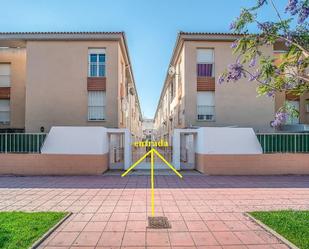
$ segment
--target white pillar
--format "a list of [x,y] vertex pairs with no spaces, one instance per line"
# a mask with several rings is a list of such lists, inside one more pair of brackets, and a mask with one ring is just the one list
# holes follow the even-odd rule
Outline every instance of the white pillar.
[[178,129],[174,129],[173,134],[173,166],[174,166],[176,170],[180,170],[180,130]]
[[129,130],[127,129],[125,129],[124,134],[124,167],[125,171],[127,169],[131,166],[132,162],[131,142],[131,134]]

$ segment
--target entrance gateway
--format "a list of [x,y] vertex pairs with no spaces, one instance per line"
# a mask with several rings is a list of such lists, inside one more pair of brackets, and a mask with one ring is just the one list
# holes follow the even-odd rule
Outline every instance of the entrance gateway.
[[[128,129],[109,128],[101,127],[83,127],[61,126],[59,127],[52,127],[41,149],[42,154],[93,155],[103,155],[108,157],[109,165],[109,169],[115,169],[126,170],[135,162],[145,154],[150,148],[149,146],[141,147],[134,146],[134,142]],[[172,145],[162,146],[155,147],[159,153],[177,170],[196,169],[196,159],[204,155],[215,154],[262,154],[262,148],[252,128],[209,127],[202,127],[197,129],[175,129],[173,133]],[[142,164],[138,166],[138,169],[150,169],[150,158],[146,158]],[[156,157],[155,169],[166,169],[165,164],[159,162],[162,160]]]
[[[139,160],[144,155],[152,149],[150,148],[155,148],[164,158],[166,160],[170,163],[172,163],[172,148],[168,142],[168,141],[162,139],[157,141],[153,140],[140,141],[136,141],[131,144],[132,148],[132,164],[133,164]],[[150,155],[149,155],[140,163],[136,169],[139,169],[150,170],[151,166],[151,159]],[[157,169],[167,169],[166,164],[156,155],[154,155],[155,159],[155,163],[154,168]]]

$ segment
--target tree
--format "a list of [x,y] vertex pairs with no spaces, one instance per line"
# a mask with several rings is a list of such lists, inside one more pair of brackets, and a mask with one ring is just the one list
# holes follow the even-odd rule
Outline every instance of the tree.
[[[256,5],[250,8],[242,9],[238,18],[231,23],[230,28],[235,34],[241,34],[241,38],[232,43],[233,53],[237,55],[235,63],[230,64],[219,78],[218,83],[237,81],[242,78],[248,78],[249,81],[254,81],[258,83],[257,91],[259,95],[266,95],[273,98],[279,92],[285,92],[294,96],[301,95],[309,90],[309,77],[308,73],[309,57],[309,41],[308,24],[307,20],[309,13],[309,0],[288,0],[285,10],[280,13],[273,0],[258,0]],[[273,127],[278,127],[286,122],[289,116],[298,116],[298,111],[286,102],[277,112],[272,123]],[[279,59],[272,55],[264,55],[261,50],[262,47],[269,46],[273,46],[275,42],[279,42],[283,43],[286,51],[281,55]],[[259,21],[258,14],[262,7],[272,7],[276,16],[276,21]],[[248,30],[248,25],[256,25],[259,31],[257,34],[250,34]],[[283,15],[288,17],[284,19]]]

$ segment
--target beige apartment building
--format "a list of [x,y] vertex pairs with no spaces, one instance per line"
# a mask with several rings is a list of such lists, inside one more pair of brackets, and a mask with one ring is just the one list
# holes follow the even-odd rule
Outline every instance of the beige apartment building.
[[99,126],[119,128],[128,128],[136,138],[142,137],[142,116],[124,32],[34,32],[24,33],[0,33],[0,130],[5,131],[48,132],[52,126]]
[[[232,53],[231,44],[240,36],[227,33],[194,33],[180,32],[178,35],[157,108],[154,120],[157,138],[162,138],[167,139],[171,143],[171,135],[174,128],[189,128],[210,126],[225,127],[229,126],[238,127],[251,127],[257,132],[275,132],[270,124],[274,117],[275,111],[286,100],[291,101],[292,104],[300,110],[300,118],[288,121],[292,124],[309,124],[309,96],[308,94],[299,98],[282,93],[273,99],[268,97],[257,97],[256,88],[257,84],[244,79],[234,83],[229,83],[217,84],[219,75],[226,69],[227,65],[236,61],[235,57]],[[263,48],[265,54],[273,55],[275,53],[279,54],[283,52],[283,44],[279,43],[274,46],[270,46]]]

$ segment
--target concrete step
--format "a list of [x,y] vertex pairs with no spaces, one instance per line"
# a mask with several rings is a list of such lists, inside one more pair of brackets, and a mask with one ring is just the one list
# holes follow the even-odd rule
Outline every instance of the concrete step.
[[[150,175],[151,172],[150,169],[134,169],[127,175],[138,176],[146,176]],[[168,169],[157,169],[154,171],[155,175],[162,175],[171,176],[175,176],[175,174],[172,170]],[[183,176],[192,175],[201,175],[201,173],[195,170],[181,170],[183,171],[179,171]],[[125,171],[117,170],[110,170],[106,172],[105,171],[104,175],[119,175],[119,176]]]

